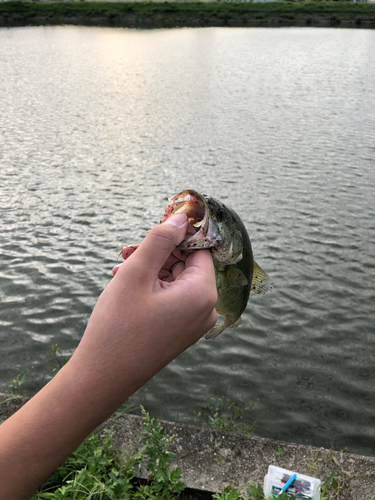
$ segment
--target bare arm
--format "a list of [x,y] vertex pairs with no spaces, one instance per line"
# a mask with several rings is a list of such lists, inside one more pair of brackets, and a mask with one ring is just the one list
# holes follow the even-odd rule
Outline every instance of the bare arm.
[[[0,426],[0,500],[28,500],[41,483],[80,443],[91,432],[106,419],[135,391],[179,354],[199,339],[216,323],[215,303],[217,298],[213,265],[210,253],[204,250],[192,254],[183,262],[176,263],[170,255],[184,237],[187,224],[185,215],[181,214],[168,219],[171,223],[165,223],[152,229],[139,247],[122,265],[115,269],[115,275],[101,295],[94,309],[81,342],[70,360],[45,387],[14,415]],[[170,263],[170,270],[161,270],[165,263]]]

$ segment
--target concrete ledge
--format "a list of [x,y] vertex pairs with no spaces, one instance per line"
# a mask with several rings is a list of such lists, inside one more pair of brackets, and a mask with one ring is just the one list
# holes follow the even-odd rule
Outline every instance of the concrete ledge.
[[[368,457],[268,439],[255,436],[245,436],[227,432],[213,431],[205,428],[163,421],[159,421],[164,429],[167,437],[174,436],[172,450],[177,456],[172,465],[181,467],[183,480],[190,488],[221,492],[226,486],[239,487],[250,480],[263,487],[263,480],[270,464],[275,465],[324,480],[326,479],[327,469],[339,473],[344,469],[350,487],[341,491],[339,499],[364,500],[375,499],[375,458]],[[117,415],[104,424],[114,426],[114,443],[118,450],[134,453],[140,449],[142,418],[134,415]],[[280,447],[286,452],[284,456],[275,456]]]
[[[183,480],[189,488],[214,492],[221,492],[226,486],[239,487],[250,480],[263,487],[263,480],[270,464],[275,465],[324,480],[326,479],[327,470],[336,471],[339,476],[344,472],[349,487],[340,492],[339,500],[375,500],[375,458],[345,453],[253,436],[245,436],[227,432],[219,432],[200,427],[163,421],[159,421],[163,428],[167,437],[174,436],[172,450],[177,455],[173,465],[181,467]],[[141,448],[142,428],[142,417],[117,413],[102,425],[101,429],[110,427],[114,428],[114,445],[119,452],[125,452],[125,456],[136,452]],[[20,407],[28,399],[19,398],[0,405],[0,421],[4,420]],[[282,456],[275,456],[280,447],[286,453]],[[0,403],[9,396],[0,393]],[[146,477],[145,471],[141,471],[141,477]]]

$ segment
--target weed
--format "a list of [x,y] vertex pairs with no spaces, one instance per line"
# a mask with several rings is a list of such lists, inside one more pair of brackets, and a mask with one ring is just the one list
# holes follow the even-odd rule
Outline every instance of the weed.
[[121,498],[128,500],[133,486],[131,482],[134,476],[134,464],[137,457],[132,457],[124,468],[120,468],[119,463],[112,444],[113,430],[106,430],[103,440],[94,433],[87,437],[83,442],[68,458],[45,482],[31,500],[53,499],[54,500],[93,499],[113,500]]
[[27,369],[26,373],[22,372],[19,372],[16,378],[12,380],[10,384],[8,385],[9,389],[9,394],[16,395],[26,395],[27,391],[26,390],[22,391],[21,390],[22,385],[24,384],[30,372]]
[[280,447],[279,447],[277,451],[275,453],[276,456],[284,456],[286,453],[284,449]]
[[9,385],[8,384],[9,390],[5,392],[12,397],[3,400],[0,404],[2,404],[17,398],[20,396],[25,396],[29,393],[27,389],[21,390],[24,383],[28,380],[29,376],[33,376],[36,374],[28,369],[27,368],[26,372],[19,372],[17,376],[13,379]]
[[26,390],[21,393],[20,388],[22,384],[26,381],[26,375],[22,372],[20,372],[17,376],[8,386],[11,390],[5,392],[11,396],[11,397],[1,401],[0,404],[4,404],[8,402],[18,398],[19,396],[26,395],[27,391]]
[[62,353],[57,344],[55,345],[49,346],[50,350],[51,350],[52,354],[48,359],[49,361],[53,361],[56,363],[54,364],[49,364],[52,369],[52,377],[69,361],[70,357],[63,357]]
[[[169,450],[173,437],[166,439],[162,427],[142,408],[145,435],[143,439],[144,447],[135,455],[127,456],[125,466],[121,467],[114,448],[112,444],[113,430],[105,430],[102,438],[95,433],[86,438],[83,442],[69,457],[66,461],[51,474],[31,500],[89,500],[171,500],[176,499],[185,488],[185,484],[180,481],[181,469],[171,469],[170,461],[173,455]],[[135,471],[143,462],[147,462],[147,469],[150,474],[145,485],[136,486],[134,481]],[[143,452],[147,454],[147,458],[142,457]]]
[[240,492],[240,491],[235,488],[231,488],[229,485],[223,492],[219,494],[217,493],[212,496],[213,499],[218,500],[237,500],[243,497]]
[[145,451],[148,457],[147,462],[147,470],[149,474],[146,485],[140,487],[140,491],[136,494],[136,498],[147,499],[173,500],[179,496],[186,487],[186,485],[180,481],[181,475],[181,468],[171,469],[171,458],[175,456],[169,449],[174,437],[165,438],[163,429],[160,424],[156,423],[156,418],[151,418],[148,412],[142,407],[143,418],[143,428],[145,435],[142,441],[145,445]]
[[[263,489],[259,486],[258,486],[253,482],[249,482],[244,485],[239,489],[228,486],[222,493],[216,493],[211,497],[215,500],[266,500]],[[286,493],[284,493],[278,497],[282,500],[286,500],[287,498]],[[294,498],[293,496],[288,499],[293,500]],[[242,491],[246,488],[246,493]]]
[[323,460],[333,468],[326,468],[326,478],[322,482],[320,486],[320,500],[340,500],[342,497],[343,490],[348,489],[350,480],[361,477],[375,476],[375,473],[368,472],[361,475],[349,475],[349,473],[343,469],[341,465],[331,450],[320,449],[312,454],[311,458],[307,461],[305,461],[305,465],[314,472],[318,472],[318,468],[316,465],[317,460]]
[[236,432],[242,434],[248,434],[253,430],[256,425],[256,422],[250,425],[243,422],[243,416],[257,403],[245,403],[242,399],[238,405],[226,398],[222,397],[215,401],[211,398],[209,396],[203,406],[206,411],[202,416],[202,412],[194,412],[195,416],[195,422],[199,424],[203,418],[202,425],[211,428],[215,430]]
[[262,500],[265,498],[263,490],[260,486],[258,486],[254,483],[253,483],[247,488],[247,492],[249,500]]

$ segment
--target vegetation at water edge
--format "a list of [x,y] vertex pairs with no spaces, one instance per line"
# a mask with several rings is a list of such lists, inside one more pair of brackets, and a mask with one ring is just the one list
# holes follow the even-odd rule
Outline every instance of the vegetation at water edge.
[[348,1],[299,1],[259,2],[226,1],[214,2],[90,2],[85,0],[62,2],[35,2],[18,1],[0,2],[0,26],[58,24],[65,24],[156,27],[163,26],[214,26],[281,25],[285,24],[310,25],[317,24],[334,25],[347,24],[355,26],[360,25],[375,26],[375,3],[352,3]]

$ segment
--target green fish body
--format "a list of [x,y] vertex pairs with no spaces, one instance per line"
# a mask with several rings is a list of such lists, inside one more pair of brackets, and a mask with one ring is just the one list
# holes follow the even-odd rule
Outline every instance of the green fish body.
[[249,297],[251,291],[262,294],[271,290],[273,285],[268,275],[254,261],[250,238],[242,221],[235,211],[227,207],[216,199],[201,195],[197,191],[189,189],[182,192],[170,199],[170,203],[166,208],[161,220],[162,223],[171,215],[175,213],[187,213],[189,224],[186,239],[179,245],[179,249],[190,250],[196,250],[206,248],[211,249],[215,270],[216,284],[218,295],[216,307],[218,315],[223,317],[222,321],[218,320],[216,324],[206,335],[207,339],[214,338],[229,327],[237,327],[240,323],[242,314],[246,308]]

